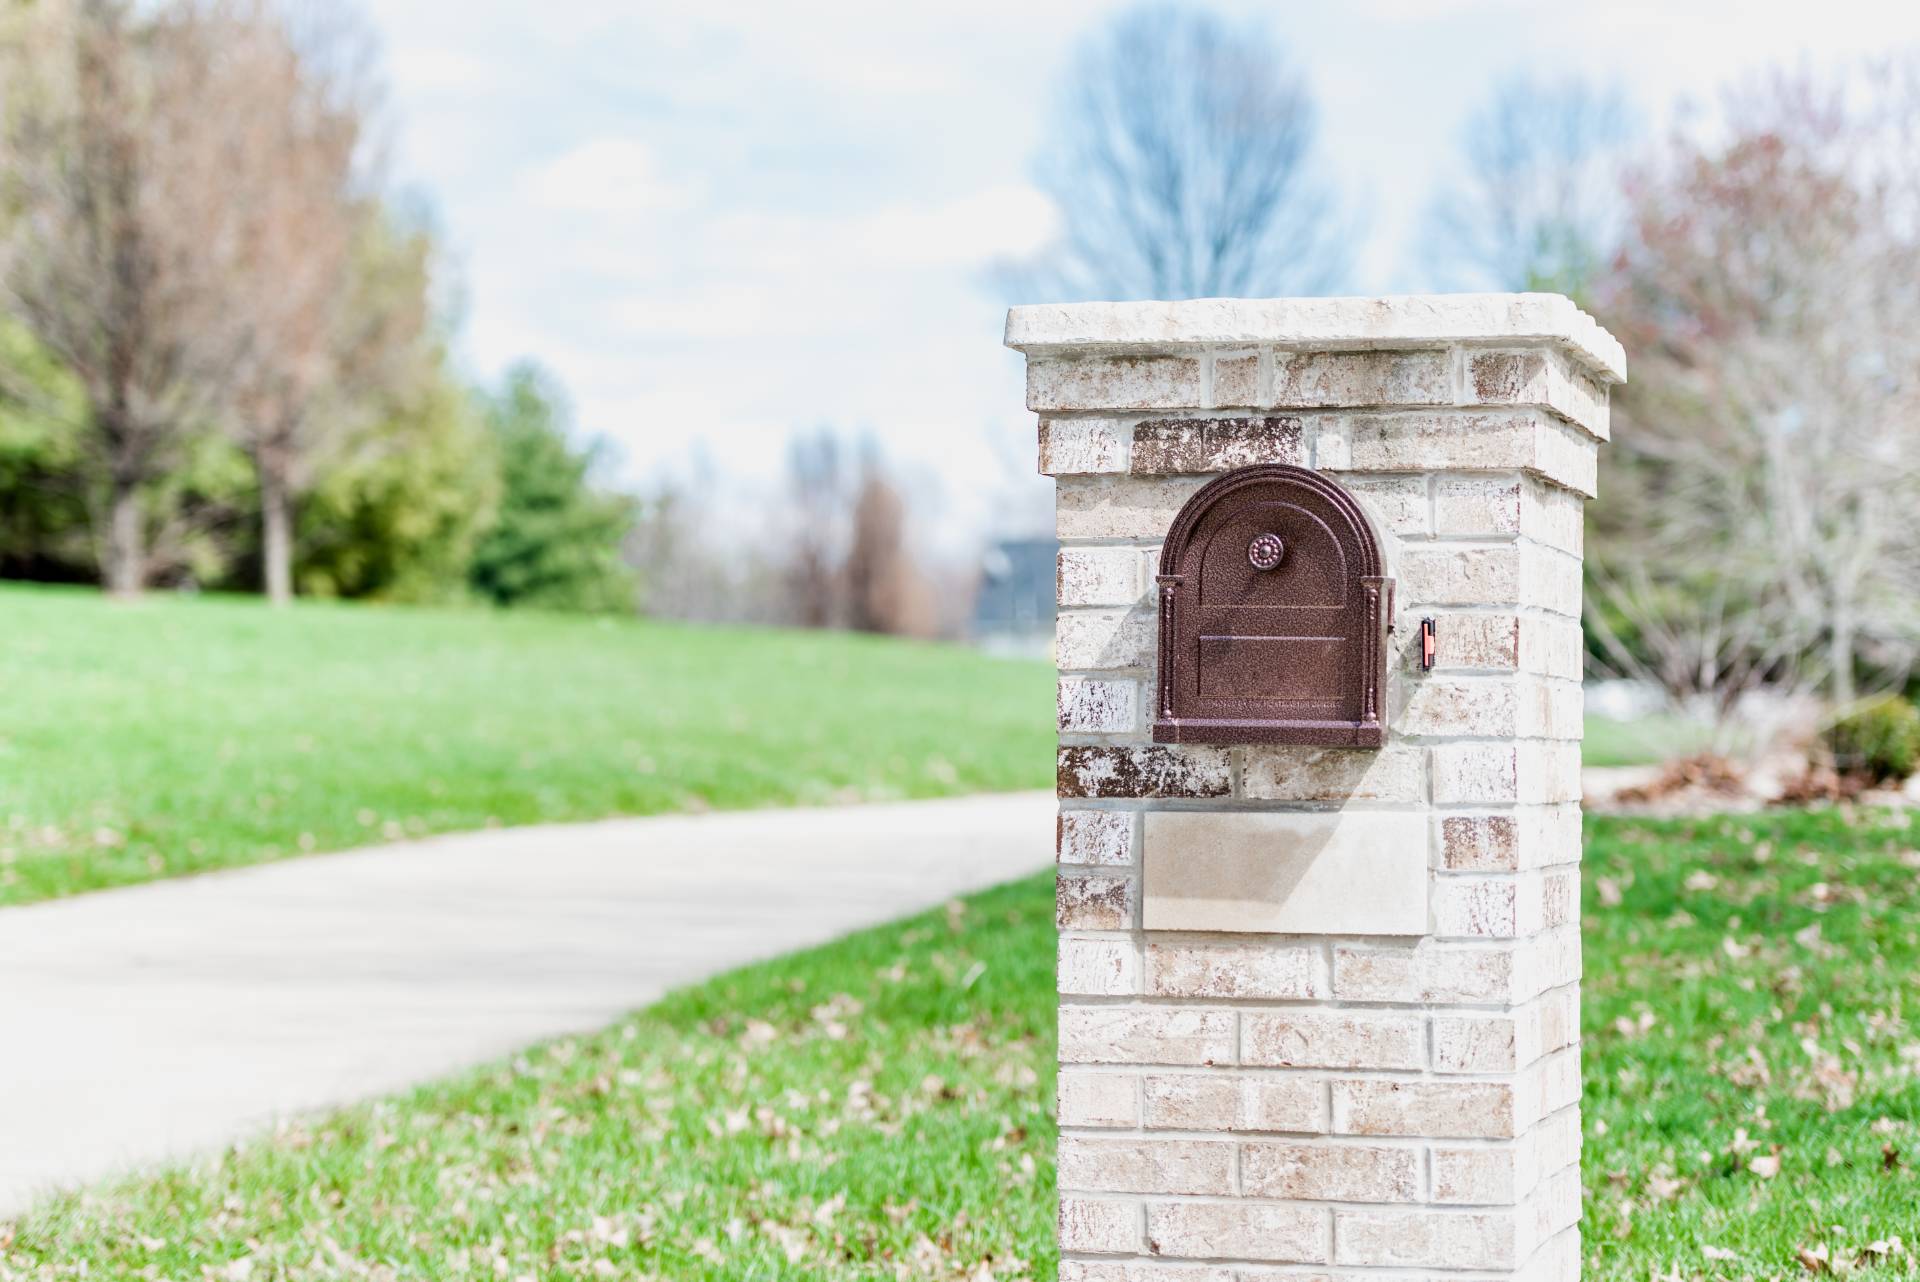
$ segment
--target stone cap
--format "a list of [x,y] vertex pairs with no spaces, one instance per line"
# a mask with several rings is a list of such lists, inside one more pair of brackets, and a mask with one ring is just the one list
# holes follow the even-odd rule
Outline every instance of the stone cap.
[[1625,353],[1620,343],[1568,297],[1543,293],[1505,293],[1323,298],[1243,299],[1222,298],[1179,301],[1099,302],[1019,306],[1008,310],[1004,345],[1030,355],[1056,356],[1082,352],[1139,352],[1181,347],[1267,344],[1322,350],[1359,350],[1429,346],[1461,342],[1505,343],[1531,341],[1556,343],[1607,383],[1625,381]]

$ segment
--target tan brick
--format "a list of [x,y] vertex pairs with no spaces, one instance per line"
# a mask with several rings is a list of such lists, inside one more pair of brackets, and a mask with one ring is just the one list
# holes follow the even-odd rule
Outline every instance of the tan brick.
[[1101,1006],[1063,1006],[1059,1013],[1060,1060],[1066,1063],[1205,1065],[1232,1063],[1234,1050],[1234,1016],[1232,1011]]
[[1578,741],[1584,733],[1584,703],[1582,687],[1576,682],[1525,680],[1516,684],[1516,711],[1514,733],[1523,738],[1542,738]]
[[1059,1071],[1057,1105],[1059,1126],[1110,1129],[1131,1129],[1140,1125],[1141,1115],[1138,1078],[1128,1073],[1078,1071],[1064,1068]]
[[1545,994],[1513,1012],[1497,1014],[1436,1014],[1433,1024],[1433,1068],[1440,1072],[1479,1073],[1510,1073],[1550,1053],[1563,1049],[1577,1041],[1577,996],[1570,988]]
[[1132,877],[1063,871],[1057,877],[1056,902],[1056,923],[1060,930],[1129,930],[1134,925],[1137,903],[1137,883]]
[[1120,798],[1191,797],[1224,797],[1230,789],[1229,759],[1225,750],[1214,748],[1141,745],[1137,746],[1062,746],[1058,753],[1057,788],[1061,797]]
[[1582,564],[1579,559],[1547,547],[1530,543],[1519,544],[1522,602],[1578,620],[1583,604]]
[[1414,1148],[1334,1143],[1248,1142],[1241,1145],[1243,1192],[1248,1197],[1302,1200],[1373,1202],[1414,1202],[1420,1198],[1420,1151]]
[[1222,998],[1313,999],[1327,996],[1325,967],[1319,947],[1262,941],[1246,943],[1178,943],[1149,940],[1146,949],[1147,992],[1157,996]]
[[1061,1136],[1057,1151],[1057,1175],[1060,1188],[1083,1191],[1162,1194],[1225,1195],[1231,1193],[1234,1147],[1231,1142]]
[[1132,863],[1134,816],[1131,812],[1062,808],[1057,819],[1056,849],[1059,863],[1110,866],[1122,866]]
[[1340,1068],[1415,1069],[1425,1067],[1425,1020],[1418,1015],[1328,1013],[1298,1010],[1280,1012],[1247,1012],[1242,1015],[1242,1062],[1251,1065]]
[[1058,665],[1063,670],[1085,669],[1100,670],[1143,668],[1153,661],[1156,629],[1155,616],[1142,608],[1128,611],[1061,611],[1056,618],[1055,654]]
[[1111,418],[1053,419],[1042,417],[1038,424],[1039,473],[1053,476],[1125,472],[1128,466],[1130,430],[1124,423]]
[[1136,424],[1131,468],[1135,474],[1174,474],[1215,473],[1239,467],[1270,463],[1299,465],[1305,461],[1300,418],[1292,416],[1148,419]]
[[1257,746],[1244,749],[1241,792],[1247,799],[1282,801],[1343,801],[1354,800],[1408,802],[1424,801],[1426,788],[1423,750],[1413,745],[1391,742],[1380,750],[1368,750],[1290,746]]
[[1058,552],[1056,567],[1057,603],[1063,607],[1109,606],[1134,606],[1150,596],[1142,579],[1140,554],[1136,548],[1124,547],[1067,547]]
[[1064,936],[1059,941],[1057,966],[1058,988],[1061,993],[1079,995],[1128,996],[1138,994],[1140,982],[1137,951],[1131,939],[1095,939]]
[[1333,990],[1337,1000],[1435,1004],[1504,1002],[1513,999],[1516,952],[1512,946],[1484,947],[1445,946],[1424,939],[1407,946],[1338,944],[1333,953]]
[[1424,476],[1413,475],[1406,476],[1356,474],[1337,478],[1360,502],[1382,529],[1402,536],[1423,537],[1431,532],[1432,526],[1427,481]]
[[1332,1127],[1335,1134],[1445,1138],[1510,1138],[1519,1132],[1521,1121],[1514,1085],[1502,1082],[1443,1082],[1339,1079],[1331,1082]]
[[1444,351],[1328,352],[1274,353],[1273,404],[1285,407],[1346,407],[1447,404],[1453,400],[1449,354]]
[[1438,805],[1498,802],[1553,803],[1579,800],[1579,744],[1529,740],[1522,743],[1466,743],[1437,745],[1432,749],[1433,799]]
[[1141,1246],[1142,1212],[1140,1204],[1135,1201],[1062,1196],[1058,1206],[1060,1250],[1093,1254],[1125,1254],[1138,1252]]
[[1056,485],[1056,527],[1060,539],[1129,538],[1140,539],[1161,539],[1186,500],[1209,478],[1198,476],[1145,477],[1129,476],[1107,477],[1061,478]]
[[1236,1131],[1241,1132],[1322,1133],[1328,1128],[1325,1081],[1308,1076],[1258,1077],[1221,1074],[1188,1074],[1184,1075],[1151,1075],[1144,1080],[1145,1126],[1150,1129]]
[[1027,406],[1037,412],[1057,410],[1138,410],[1197,406],[1201,403],[1202,377],[1199,358],[1169,355],[1122,355],[1030,359],[1027,368]]
[[1062,734],[1112,733],[1125,734],[1136,732],[1139,725],[1139,683],[1133,680],[1064,676],[1057,682],[1056,726]]
[[1533,934],[1544,927],[1538,886],[1518,878],[1472,879],[1436,878],[1432,898],[1434,933],[1440,937],[1505,939]]
[[1522,1249],[1518,1219],[1513,1213],[1409,1210],[1344,1210],[1336,1212],[1337,1263],[1344,1265],[1418,1268],[1471,1269],[1510,1269],[1521,1263]]
[[1150,1203],[1147,1208],[1148,1250],[1155,1255],[1191,1258],[1230,1258],[1276,1262],[1323,1263],[1330,1253],[1330,1228],[1328,1212],[1317,1207],[1243,1203]]

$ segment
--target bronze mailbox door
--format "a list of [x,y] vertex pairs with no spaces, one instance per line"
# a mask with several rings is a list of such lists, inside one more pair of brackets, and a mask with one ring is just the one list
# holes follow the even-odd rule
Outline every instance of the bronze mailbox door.
[[1376,747],[1383,742],[1384,627],[1391,616],[1391,581],[1383,577],[1378,542],[1354,498],[1334,482],[1304,468],[1267,464],[1227,473],[1199,491],[1177,517],[1162,551],[1160,580],[1160,682],[1153,737],[1159,742],[1276,743]]

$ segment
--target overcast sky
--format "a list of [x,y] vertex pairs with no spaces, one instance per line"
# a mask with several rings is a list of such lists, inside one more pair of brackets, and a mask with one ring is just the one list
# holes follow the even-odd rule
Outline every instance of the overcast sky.
[[[398,130],[397,173],[434,211],[463,283],[462,359],[483,378],[523,355],[545,362],[572,391],[581,427],[616,444],[619,479],[635,485],[705,460],[731,477],[772,478],[790,434],[824,422],[872,434],[930,490],[945,489],[945,517],[962,527],[982,524],[1010,472],[1031,472],[1031,419],[1021,409],[1018,357],[998,346],[1005,305],[985,278],[990,262],[1040,245],[1053,225],[1049,204],[1031,187],[1032,159],[1076,41],[1120,5],[1088,0],[970,0],[965,4],[615,0],[369,0],[385,42]],[[1719,83],[1777,62],[1834,60],[1920,39],[1920,5],[1837,0],[1593,0],[1555,5],[1534,0],[1320,0],[1314,3],[1218,4],[1222,12],[1263,17],[1307,77],[1321,112],[1322,155],[1357,221],[1356,292],[1400,292],[1434,285],[1415,252],[1419,214],[1455,156],[1461,123],[1495,81],[1520,69],[1614,78],[1656,120],[1680,97],[1710,98]]]

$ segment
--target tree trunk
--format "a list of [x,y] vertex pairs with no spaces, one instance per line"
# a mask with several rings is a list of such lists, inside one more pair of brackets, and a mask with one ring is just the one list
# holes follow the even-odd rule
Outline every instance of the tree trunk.
[[268,599],[274,606],[285,606],[293,600],[293,590],[291,570],[292,542],[290,500],[284,480],[271,466],[258,467],[262,512],[262,547],[265,586]]
[[112,596],[131,599],[138,596],[144,588],[145,560],[143,517],[136,488],[131,482],[113,481],[110,502],[105,571],[106,588]]
[[1841,603],[1833,610],[1829,646],[1833,700],[1843,707],[1853,702],[1856,696],[1853,666],[1854,662],[1855,630],[1851,608]]

